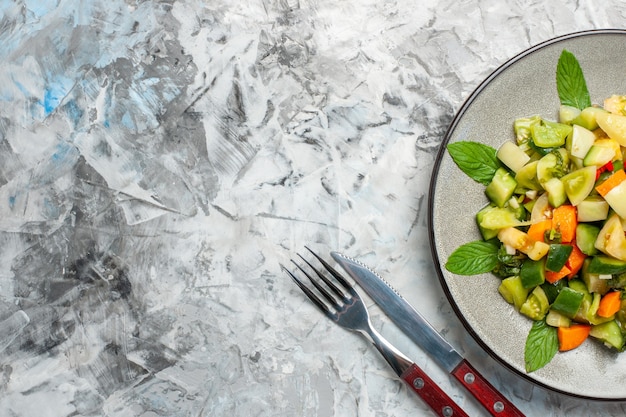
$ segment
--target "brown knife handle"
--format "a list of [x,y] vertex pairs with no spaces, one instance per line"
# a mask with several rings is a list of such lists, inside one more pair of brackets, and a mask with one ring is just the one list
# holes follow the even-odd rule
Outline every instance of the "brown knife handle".
[[419,367],[415,364],[413,364],[400,376],[416,394],[421,397],[423,401],[427,403],[436,414],[441,417],[468,417],[468,415]]
[[459,365],[453,370],[451,374],[481,403],[492,416],[501,417],[524,417],[524,414],[518,409],[508,400],[479,373],[467,360],[463,359]]

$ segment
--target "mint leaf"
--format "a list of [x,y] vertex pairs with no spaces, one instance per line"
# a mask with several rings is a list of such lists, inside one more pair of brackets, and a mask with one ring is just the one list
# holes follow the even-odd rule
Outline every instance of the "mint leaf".
[[455,163],[464,173],[474,180],[484,185],[488,185],[491,181],[496,171],[501,165],[496,156],[496,149],[484,144],[468,141],[461,141],[452,143],[447,145],[447,149]]
[[498,262],[498,246],[492,243],[483,241],[474,241],[465,244],[457,248],[449,257],[445,266],[448,271],[460,275],[474,275],[492,271]]
[[583,72],[575,56],[567,50],[563,50],[557,64],[556,77],[557,89],[561,104],[575,107],[581,110],[592,105]]
[[527,338],[525,348],[525,361],[526,371],[530,373],[541,368],[551,361],[558,351],[558,344],[557,329],[546,324],[545,320],[535,321],[532,326]]

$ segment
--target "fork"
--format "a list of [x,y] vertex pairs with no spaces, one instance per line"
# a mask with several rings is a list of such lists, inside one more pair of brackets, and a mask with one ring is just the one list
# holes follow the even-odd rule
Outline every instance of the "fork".
[[429,405],[436,415],[443,417],[467,416],[468,415],[418,366],[392,345],[372,327],[367,309],[356,289],[331,266],[312,250],[307,247],[305,248],[317,259],[328,273],[334,278],[334,282],[302,256],[298,254],[302,261],[318,276],[316,280],[307,270],[292,260],[297,269],[306,276],[322,297],[320,297],[291,271],[281,265],[282,269],[289,275],[312,302],[331,320],[343,328],[360,334],[372,343],[400,378],[425,402]]

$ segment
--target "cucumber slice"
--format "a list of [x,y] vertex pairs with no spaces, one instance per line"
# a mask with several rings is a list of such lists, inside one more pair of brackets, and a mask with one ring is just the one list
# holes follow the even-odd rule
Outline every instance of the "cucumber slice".
[[568,282],[568,287],[584,294],[590,295],[588,294],[590,294],[584,282],[578,279],[572,279],[572,280]]
[[484,240],[488,240],[497,236],[498,230],[503,228],[519,226],[521,223],[519,219],[519,214],[515,211],[507,207],[494,207],[490,205],[477,213],[477,220]]
[[476,217],[476,221],[478,226],[481,233],[482,238],[486,241],[496,237],[499,230],[490,229],[486,228],[481,225],[486,213],[496,208],[495,205],[489,204],[477,212]]
[[583,265],[581,269],[581,278],[589,292],[596,293],[603,295],[608,291],[609,287],[609,280],[600,278],[600,274],[594,273],[589,272],[589,266],[592,258],[587,258],[583,261]]
[[624,343],[624,337],[621,331],[620,327],[615,320],[611,320],[611,321],[597,325],[591,327],[590,336],[595,338],[603,342],[604,344],[619,350],[623,349]]
[[595,195],[590,195],[577,205],[577,218],[578,222],[592,222],[606,220],[609,212],[609,205],[602,197]]
[[511,198],[514,192],[517,187],[517,183],[509,171],[502,167],[497,169],[493,178],[489,185],[486,187],[485,192],[491,201],[499,207],[504,207],[505,203]]
[[579,292],[569,287],[564,287],[561,291],[556,298],[551,308],[555,311],[562,314],[571,319],[575,316],[582,304],[584,296],[584,293]]
[[595,166],[590,166],[573,171],[561,178],[564,185],[565,191],[569,200],[572,205],[576,206],[582,202],[591,192],[595,184],[596,170]]
[[600,167],[606,164],[614,159],[616,155],[615,150],[610,147],[600,146],[596,145],[592,145],[583,160],[583,166],[591,166]]
[[505,142],[499,148],[496,155],[498,159],[514,172],[518,173],[517,172],[523,168],[530,159],[530,156],[519,147],[512,142]]
[[550,205],[554,208],[558,207],[565,203],[568,198],[565,191],[564,183],[560,179],[556,178],[551,178],[543,185],[548,195],[548,201]]
[[573,249],[573,246],[566,244],[550,244],[550,248],[546,258],[545,265],[545,269],[549,271],[555,272],[559,272],[565,265]]
[[541,286],[545,293],[548,299],[550,304],[552,304],[562,289],[567,286],[566,281],[562,279],[553,283],[547,282],[549,281],[544,282]]
[[600,227],[586,223],[579,223],[576,227],[576,244],[583,254],[590,256],[596,255],[598,251],[595,247],[595,242],[600,231]]
[[606,275],[620,274],[621,273],[626,272],[626,262],[613,258],[609,256],[602,255],[598,255],[591,258],[588,267],[588,272],[593,274]]
[[612,161],[622,160],[622,152],[619,144],[616,140],[604,137],[606,138],[597,138],[593,144],[593,146],[599,146],[609,148],[614,150],[615,156]]
[[571,106],[567,105],[560,105],[559,110],[559,119],[560,123],[568,124],[572,124],[575,119],[581,114],[581,110],[576,107]]
[[528,259],[523,262],[520,272],[521,283],[523,287],[529,289],[537,286],[542,284],[545,280],[545,263],[543,259],[537,260]]
[[546,315],[550,306],[549,302],[545,293],[541,287],[537,286],[529,295],[525,302],[522,305],[520,309],[520,313],[525,315],[533,320],[542,320]]
[[598,128],[597,114],[601,112],[606,113],[606,111],[601,108],[597,107],[587,107],[581,111],[578,117],[575,118],[572,122],[573,124],[581,126],[587,129],[592,131]]
[[513,304],[516,310],[519,311],[521,307],[526,300],[529,292],[529,289],[524,288],[522,284],[519,276],[514,276],[507,278],[503,279],[498,289],[499,292],[502,296],[508,303]]

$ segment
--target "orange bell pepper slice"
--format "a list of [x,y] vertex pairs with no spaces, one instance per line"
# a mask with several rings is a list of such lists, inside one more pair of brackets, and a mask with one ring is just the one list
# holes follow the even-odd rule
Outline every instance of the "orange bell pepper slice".
[[568,327],[559,327],[557,330],[557,335],[559,343],[559,351],[566,351],[571,350],[581,345],[588,337],[591,329],[591,325],[581,324],[574,324]]

